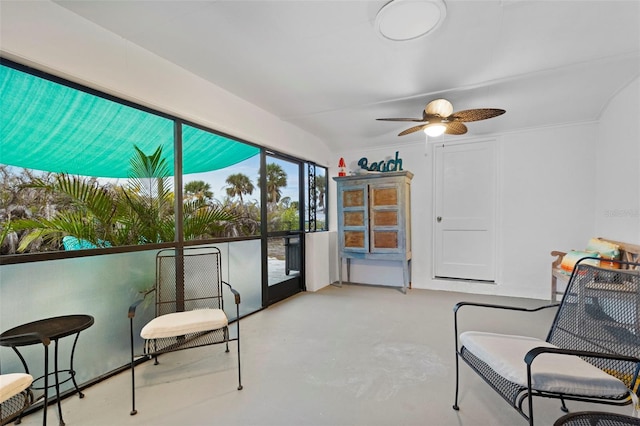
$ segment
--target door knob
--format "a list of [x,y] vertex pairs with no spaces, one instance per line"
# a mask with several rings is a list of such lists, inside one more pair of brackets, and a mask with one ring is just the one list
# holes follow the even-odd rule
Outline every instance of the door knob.
[[442,220],[442,217],[440,216],[437,217],[437,221],[439,224]]

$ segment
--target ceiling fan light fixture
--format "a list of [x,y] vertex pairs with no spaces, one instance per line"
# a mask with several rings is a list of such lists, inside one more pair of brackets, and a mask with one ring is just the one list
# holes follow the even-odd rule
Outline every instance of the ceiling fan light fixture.
[[445,133],[446,129],[446,125],[439,123],[436,123],[428,125],[425,127],[424,132],[430,137],[436,137],[440,136]]
[[381,8],[376,16],[375,21],[376,30],[385,38],[394,41],[404,41],[416,39],[434,31],[442,22],[446,15],[446,8],[443,0],[392,0]]

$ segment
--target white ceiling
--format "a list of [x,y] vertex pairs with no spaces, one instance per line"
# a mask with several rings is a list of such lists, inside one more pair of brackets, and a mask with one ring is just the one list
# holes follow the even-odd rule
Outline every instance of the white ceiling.
[[380,117],[419,117],[427,101],[443,96],[452,102],[455,110],[486,107],[507,109],[506,115],[467,125],[472,136],[545,126],[595,120],[614,94],[640,75],[640,1],[582,0],[533,1],[517,0],[470,1],[446,0],[446,19],[435,32],[409,42],[388,41],[375,32],[375,15],[388,1],[325,0],[251,1],[55,1],[59,5],[192,72],[324,140],[334,149],[361,148],[424,140],[424,135],[397,136],[407,123],[375,121]]

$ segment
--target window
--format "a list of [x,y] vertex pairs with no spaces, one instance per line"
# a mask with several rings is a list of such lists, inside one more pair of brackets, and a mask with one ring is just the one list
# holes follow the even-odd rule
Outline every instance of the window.
[[2,213],[2,254],[95,248],[149,243],[174,240],[170,224],[173,217],[173,147],[174,121],[163,117],[3,65],[0,69],[0,85],[3,95],[3,107],[0,113],[0,132],[2,136],[0,198]]
[[257,178],[260,166],[260,151],[257,147],[184,124],[183,129],[183,180],[184,218],[184,239],[189,240],[216,237],[235,237],[260,235],[260,190]]
[[307,180],[305,184],[305,192],[307,196],[305,228],[307,232],[328,231],[327,214],[327,169],[312,163],[306,163],[305,165]]
[[[252,237],[260,235],[260,148],[104,94],[4,60],[0,66],[0,88],[3,106],[0,110],[0,133],[2,140],[0,155],[0,254],[48,252],[174,242],[180,238],[186,241],[226,237]],[[326,230],[326,168],[305,162],[305,169],[310,180],[305,183],[305,231]],[[293,212],[298,200],[285,193],[280,204]],[[182,223],[176,223],[176,200],[181,200]],[[283,216],[285,223],[298,220],[296,215]],[[174,147],[181,147],[181,156],[174,155]],[[183,159],[179,165],[175,165],[175,158]]]

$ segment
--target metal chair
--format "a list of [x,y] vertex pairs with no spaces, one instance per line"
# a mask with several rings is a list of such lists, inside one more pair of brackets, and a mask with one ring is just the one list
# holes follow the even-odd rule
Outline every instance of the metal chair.
[[[140,334],[144,341],[142,357],[155,359],[155,364],[158,364],[158,356],[164,353],[191,348],[224,343],[229,353],[229,341],[237,341],[238,383],[237,389],[241,391],[240,340],[239,313],[240,295],[230,284],[222,280],[221,253],[217,247],[192,247],[181,249],[167,249],[159,251],[156,257],[156,285],[129,308],[131,353],[132,395],[132,406],[131,415],[137,414],[135,403],[135,381],[134,320],[137,308],[148,295],[155,294],[155,317],[141,329]],[[233,295],[236,308],[236,337],[230,337],[229,322],[224,309],[224,287]]]
[[[566,399],[616,405],[631,404],[631,392],[638,392],[640,365],[640,263],[616,262],[624,265],[624,269],[602,268],[593,264],[596,260],[585,257],[576,264],[561,303],[533,309],[477,303],[461,302],[454,307],[454,318],[456,357],[456,385],[454,409],[458,411],[459,359],[463,360],[533,425],[533,396],[560,399],[562,411],[567,411]],[[458,316],[462,308],[471,306],[529,312],[554,307],[558,309],[546,339],[473,331],[466,331],[458,336]]]
[[[20,424],[22,413],[35,402],[32,386],[34,379],[32,375],[27,372],[23,373],[6,373],[0,374],[0,425],[5,425],[15,420],[15,424]],[[43,410],[43,425],[47,424],[47,399],[46,390],[48,387],[48,348],[50,341],[48,338],[35,333],[24,334],[11,337],[0,337],[0,346],[12,347],[26,339],[31,340],[35,338],[41,341],[44,347],[44,376],[43,374],[45,392],[43,396],[44,397]]]

